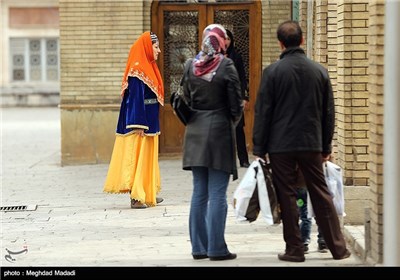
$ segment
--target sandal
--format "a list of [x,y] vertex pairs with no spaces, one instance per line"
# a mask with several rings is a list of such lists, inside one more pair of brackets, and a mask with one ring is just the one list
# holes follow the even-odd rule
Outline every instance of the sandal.
[[131,208],[134,209],[143,209],[147,208],[147,205],[143,203],[140,202],[140,201],[133,199],[131,199]]

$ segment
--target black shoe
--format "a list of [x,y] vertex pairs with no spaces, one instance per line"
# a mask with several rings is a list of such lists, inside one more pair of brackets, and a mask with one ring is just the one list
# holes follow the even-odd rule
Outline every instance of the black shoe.
[[309,249],[308,244],[304,244],[304,254],[308,254],[309,253]]
[[164,200],[164,199],[160,197],[156,197],[156,204],[159,204],[163,202]]
[[328,249],[325,243],[318,243],[318,252],[323,253],[327,253],[328,251]]
[[231,260],[236,259],[237,255],[233,253],[229,253],[228,255],[223,256],[219,256],[209,257],[211,261],[229,260]]
[[206,254],[202,255],[192,255],[193,257],[193,259],[197,260],[204,259],[208,258],[208,255],[204,255]]
[[286,254],[278,254],[278,259],[283,261],[296,262],[303,262],[305,261],[305,257],[303,256],[293,256]]
[[349,258],[351,255],[350,251],[346,250],[345,254],[341,257],[336,258],[334,257],[335,260],[339,260]]
[[248,162],[241,162],[240,165],[240,167],[248,168],[250,165]]

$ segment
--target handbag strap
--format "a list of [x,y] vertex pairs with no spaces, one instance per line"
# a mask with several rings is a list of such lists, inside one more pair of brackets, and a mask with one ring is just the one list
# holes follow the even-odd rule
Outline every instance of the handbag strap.
[[185,99],[187,104],[191,107],[191,100],[187,100],[187,99],[184,95],[183,88],[182,90],[184,80],[186,76],[186,73],[188,76],[189,72],[190,66],[192,63],[192,59],[188,59],[186,62],[185,67],[180,83],[180,85],[177,91],[178,95],[180,95]]
[[192,59],[188,59],[186,62],[184,71],[180,82],[180,86],[183,86],[183,82],[186,74],[189,74],[190,65],[192,64]]

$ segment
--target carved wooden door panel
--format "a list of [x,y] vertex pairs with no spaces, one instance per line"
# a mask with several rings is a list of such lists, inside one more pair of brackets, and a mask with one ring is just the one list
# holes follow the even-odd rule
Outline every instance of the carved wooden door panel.
[[153,3],[152,12],[152,29],[158,36],[160,41],[161,53],[158,60],[158,64],[163,77],[165,89],[165,106],[161,108],[160,117],[161,134],[160,139],[160,154],[181,153],[185,128],[174,114],[169,102],[171,93],[177,90],[183,73],[184,64],[188,58],[192,58],[198,53],[203,29],[211,23],[218,23],[231,30],[235,37],[235,46],[242,54],[246,68],[249,84],[250,104],[249,109],[245,111],[245,128],[247,145],[251,151],[251,137],[253,122],[253,110],[257,88],[261,75],[261,27],[260,15],[261,11],[259,1],[233,4],[221,3],[176,4],[158,1]]

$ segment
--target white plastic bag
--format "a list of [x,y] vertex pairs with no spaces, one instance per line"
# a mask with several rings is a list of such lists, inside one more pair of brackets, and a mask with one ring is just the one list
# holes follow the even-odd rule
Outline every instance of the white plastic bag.
[[256,187],[257,182],[256,173],[255,167],[259,165],[257,161],[253,161],[247,170],[234,193],[233,200],[233,204],[235,215],[237,220],[241,222],[248,221],[246,217],[246,213],[252,196]]
[[[343,180],[342,169],[337,165],[329,161],[325,161],[323,164],[323,167],[326,183],[333,200],[333,201],[337,214],[341,216],[345,216],[344,207],[344,199]],[[315,216],[310,197],[307,191],[307,205],[308,217],[310,218]]]
[[330,192],[333,198],[333,202],[335,206],[338,215],[342,215],[345,216],[344,207],[344,199],[343,180],[342,169],[337,165],[329,161],[326,161],[323,166],[326,182],[328,186]]
[[[246,221],[251,222],[256,220],[260,211],[262,216],[268,225],[279,224],[280,222],[280,214],[276,194],[272,183],[272,179],[267,165],[263,166],[261,164],[258,160],[254,160],[247,170],[242,180],[234,193],[233,203],[236,219],[241,222]],[[268,177],[266,179],[265,175],[266,173]]]

